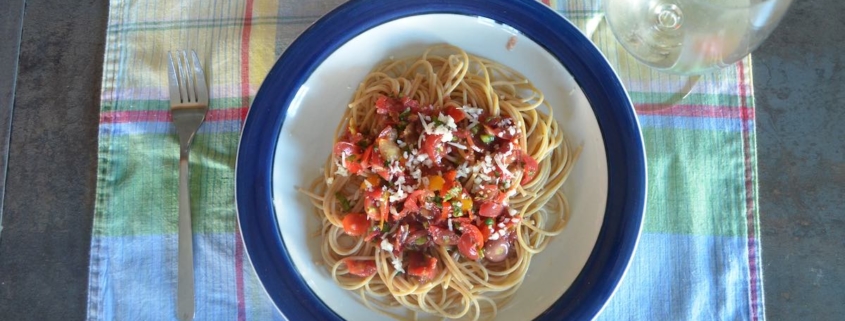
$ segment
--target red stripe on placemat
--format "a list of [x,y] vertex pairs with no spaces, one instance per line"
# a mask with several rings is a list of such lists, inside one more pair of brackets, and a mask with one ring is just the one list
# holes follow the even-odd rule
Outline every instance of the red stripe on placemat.
[[[103,112],[100,116],[100,124],[121,123],[144,122],[171,122],[171,116],[170,111],[117,111],[113,112]],[[204,121],[217,121],[238,120],[242,119],[247,107],[241,107],[239,108],[233,108],[209,110]]]
[[740,61],[737,66],[739,77],[740,102],[742,109],[742,133],[744,156],[745,188],[747,229],[748,231],[747,241],[749,265],[750,306],[751,320],[758,320],[758,286],[759,278],[757,266],[758,265],[757,246],[755,231],[754,208],[753,172],[751,154],[749,121],[753,118],[753,113],[749,113],[746,104],[746,89],[744,83],[744,64]]
[[[241,90],[242,106],[249,107],[249,89],[250,85],[249,72],[249,48],[253,9],[253,0],[247,0],[244,15],[244,26],[242,32],[241,51],[240,49],[241,59]],[[237,320],[241,321],[246,319],[244,288],[243,261],[244,261],[243,244],[239,228],[235,228],[235,261],[237,289]],[[239,113],[242,122],[244,113]]]
[[[635,107],[637,113],[641,115],[661,115],[672,116],[695,117],[720,118],[740,118],[744,120],[750,119],[754,117],[754,110],[745,106],[744,101],[740,107],[726,107],[699,105],[673,105],[649,104],[636,104]],[[744,85],[740,89],[741,92],[740,97],[744,97]]]
[[548,6],[550,6],[550,0],[542,0],[542,3]]

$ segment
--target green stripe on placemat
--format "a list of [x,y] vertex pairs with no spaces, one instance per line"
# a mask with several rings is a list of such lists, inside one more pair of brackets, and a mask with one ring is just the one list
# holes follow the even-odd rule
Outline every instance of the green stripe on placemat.
[[[175,135],[148,134],[112,136],[111,153],[122,157],[110,157],[111,172],[120,174],[110,177],[101,176],[101,180],[113,187],[107,205],[110,210],[101,221],[103,234],[109,236],[121,236],[177,233],[177,216],[169,214],[178,212],[178,143]],[[216,133],[211,135],[197,135],[192,145],[192,153],[199,155],[191,159],[191,194],[193,198],[203,200],[203,202],[193,202],[193,216],[203,218],[193,220],[195,233],[233,233],[235,228],[235,219],[231,196],[234,183],[234,165],[239,133]]]
[[[726,132],[703,130],[643,128],[644,135],[648,140],[647,155],[668,154],[672,157],[651,158],[648,167],[650,177],[659,178],[650,181],[648,207],[646,213],[665,213],[665,215],[646,215],[644,232],[705,235],[742,236],[746,234],[744,215],[744,187],[734,182],[725,181],[725,177],[742,177],[744,169],[741,159],[743,151],[739,132]],[[701,157],[700,153],[707,150],[719,151],[725,155],[735,155],[735,161],[726,162],[709,157]],[[693,204],[709,204],[709,206],[697,206]]]

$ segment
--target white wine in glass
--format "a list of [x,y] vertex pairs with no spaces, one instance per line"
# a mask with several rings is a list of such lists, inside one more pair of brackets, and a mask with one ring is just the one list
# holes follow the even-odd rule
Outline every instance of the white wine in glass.
[[759,46],[778,24],[793,0],[604,0],[606,19],[617,39],[627,51],[639,61],[656,69],[676,74],[695,75],[711,72],[732,64],[741,59]]

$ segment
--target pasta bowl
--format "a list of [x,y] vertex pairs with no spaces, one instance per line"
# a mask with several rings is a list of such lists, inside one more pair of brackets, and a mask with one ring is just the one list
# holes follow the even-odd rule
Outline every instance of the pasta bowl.
[[320,175],[327,156],[332,152],[335,129],[356,88],[368,73],[383,60],[418,55],[430,45],[449,44],[510,67],[526,77],[545,94],[556,119],[572,144],[581,147],[581,153],[564,187],[572,211],[565,229],[551,241],[546,249],[532,259],[524,281],[512,300],[498,309],[496,320],[592,319],[601,311],[625,274],[640,235],[646,196],[646,164],[642,138],[634,109],[620,81],[597,48],[568,21],[539,2],[502,0],[457,0],[349,1],[317,21],[284,52],[267,76],[250,109],[241,135],[236,170],[236,198],[239,223],[246,251],[266,292],[285,317],[295,320],[386,319],[386,315],[370,309],[356,295],[337,286],[325,266],[321,265],[319,222],[307,197],[297,190]]

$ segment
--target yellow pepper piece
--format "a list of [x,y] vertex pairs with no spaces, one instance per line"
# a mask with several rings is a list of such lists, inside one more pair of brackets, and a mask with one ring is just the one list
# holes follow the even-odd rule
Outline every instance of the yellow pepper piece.
[[461,201],[461,207],[462,211],[466,212],[471,210],[473,203],[471,198],[462,198]]
[[363,190],[367,190],[369,186],[374,186],[375,188],[379,182],[379,177],[374,174],[370,174],[361,184],[361,189]]
[[[382,211],[379,224],[379,229],[384,229],[384,224],[387,219],[386,215],[388,214]],[[382,195],[382,200],[383,204],[388,204],[390,193],[385,191]]]
[[432,191],[440,191],[443,187],[445,183],[445,182],[444,178],[439,175],[435,175],[437,176],[430,176],[429,178],[429,182],[428,189]]

